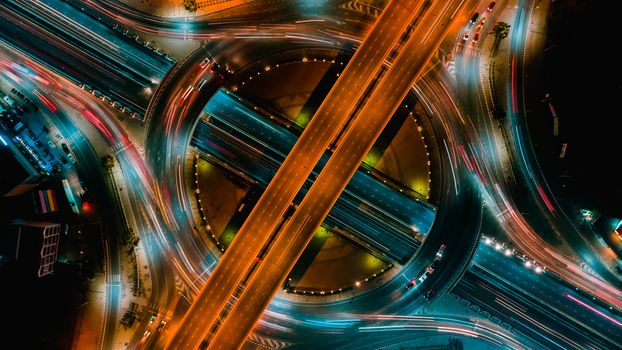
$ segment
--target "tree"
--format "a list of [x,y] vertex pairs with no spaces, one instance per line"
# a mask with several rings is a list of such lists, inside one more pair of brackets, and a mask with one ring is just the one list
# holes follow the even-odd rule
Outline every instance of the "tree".
[[188,11],[191,12],[196,12],[197,9],[196,0],[184,0],[183,3],[184,8]]
[[105,169],[110,170],[113,166],[114,168],[114,159],[111,155],[107,155],[103,157],[102,158],[102,165]]
[[495,35],[495,40],[491,49],[491,53],[496,53],[496,51],[502,39],[506,38],[509,35],[510,25],[504,22],[496,22],[494,26],[493,27],[493,32]]
[[496,36],[500,37],[500,39],[502,39],[506,38],[509,34],[510,25],[504,22],[497,22],[494,27],[493,30],[494,31]]

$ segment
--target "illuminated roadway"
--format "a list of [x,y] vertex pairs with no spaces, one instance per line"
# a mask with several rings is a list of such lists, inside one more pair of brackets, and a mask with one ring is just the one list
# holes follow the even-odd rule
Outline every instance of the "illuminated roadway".
[[589,348],[610,349],[622,347],[622,319],[620,315],[607,310],[604,304],[592,301],[588,295],[551,273],[538,273],[524,266],[524,259],[515,254],[506,255],[503,249],[494,248],[496,244],[486,240],[482,240],[469,270],[452,291],[502,319],[508,320],[519,330],[541,344],[542,348],[566,349],[570,348],[581,349]]
[[[517,18],[523,18],[526,16],[517,16]],[[513,231],[518,231],[518,234],[522,233],[519,231],[521,230],[516,230],[516,229]],[[519,26],[514,25],[513,27],[517,28]],[[534,244],[533,244],[534,246],[536,245]],[[586,282],[582,283],[585,284],[585,283]],[[541,251],[540,253],[542,253]],[[581,275],[583,275],[582,273]],[[576,280],[576,277],[575,278]]]
[[[497,62],[503,59],[507,59],[508,80],[504,88],[508,102],[508,113],[509,125],[507,135],[501,136],[498,122],[492,118],[492,114],[486,115],[475,102],[482,98],[474,93],[486,81],[480,81],[480,53],[471,42],[464,43],[460,55],[456,55],[457,91],[463,95],[460,105],[467,111],[480,118],[471,118],[477,129],[473,139],[481,144],[481,151],[474,156],[481,161],[483,178],[487,178],[488,184],[484,184],[485,188],[494,199],[495,210],[504,222],[504,228],[521,249],[558,275],[616,307],[622,310],[622,297],[619,292],[620,282],[614,278],[605,279],[611,273],[605,270],[604,279],[584,270],[564,252],[560,252],[541,237],[540,228],[562,232],[565,240],[578,234],[579,230],[572,225],[550,191],[535,157],[525,122],[524,109],[527,104],[524,95],[523,61],[530,53],[527,49],[527,39],[536,34],[530,28],[529,2],[518,1],[511,24],[513,28],[509,37],[509,49],[506,58],[496,57]],[[530,190],[526,193],[520,186],[525,186]],[[522,213],[526,212],[531,216],[530,220]],[[600,267],[598,261],[590,267]],[[477,142],[473,142],[474,149],[478,149]],[[511,175],[515,180],[505,180]],[[484,28],[481,43],[486,31]],[[508,161],[512,156],[516,160]]]
[[[335,312],[354,312],[376,313],[380,310],[387,312],[415,312],[424,304],[421,296],[426,290],[410,290],[406,296],[403,291],[406,281],[418,274],[425,265],[430,263],[440,244],[444,242],[450,242],[443,268],[426,281],[431,281],[431,287],[443,286],[460,276],[460,265],[470,253],[470,248],[478,238],[476,234],[480,215],[480,203],[476,196],[463,196],[467,191],[460,191],[461,196],[452,201],[453,196],[440,202],[443,209],[439,209],[440,219],[436,228],[437,232],[427,238],[415,257],[387,282],[375,288],[370,286],[356,290],[356,299],[349,299],[350,291],[333,301],[320,299],[294,302],[285,296],[278,296],[270,306],[262,331],[275,331],[288,327],[296,329],[297,338],[292,340],[292,334],[278,332],[278,337],[288,336],[290,342],[308,341],[317,336],[317,326],[304,322],[312,314],[331,315]],[[192,91],[179,111],[179,97],[189,85],[198,84],[201,80],[195,69],[206,52],[202,48],[192,60],[191,68],[175,87],[171,96],[161,100],[168,106],[164,109],[155,111],[153,116],[163,120],[153,119],[146,149],[148,157],[152,163],[162,190],[167,189],[162,198],[167,198],[165,205],[171,206],[171,210],[176,213],[177,223],[181,226],[185,220],[179,220],[189,214],[190,206],[182,205],[185,192],[186,186],[176,183],[178,169],[184,170],[183,164],[179,169],[177,158],[185,153],[183,145],[190,142],[185,134],[190,133],[200,109],[195,112],[186,108],[197,90]],[[191,262],[202,262],[200,257],[194,257],[192,241],[200,245],[201,236],[195,237],[191,226],[180,227],[180,232],[169,245],[175,248],[179,242]],[[190,280],[183,271],[181,275],[185,281],[199,287],[206,281],[200,275],[195,281],[192,271],[195,267],[189,269]],[[453,103],[442,100],[429,102],[451,111]],[[446,130],[439,125],[434,134],[442,135]],[[212,264],[211,257],[205,257],[204,263],[206,267]],[[447,118],[451,121],[460,119],[449,112],[442,112],[450,114]],[[441,172],[449,177],[445,180],[451,182],[452,172]],[[171,330],[177,329],[175,320],[170,325]],[[430,77],[431,83],[436,84],[436,78]],[[202,94],[210,95],[203,89]],[[191,103],[201,104],[200,100]],[[461,225],[453,225],[457,221]]]
[[382,81],[369,98],[369,103],[364,106],[344,136],[340,139],[336,150],[292,217],[279,234],[245,287],[237,302],[210,342],[209,349],[232,349],[241,347],[244,341],[276,292],[290,269],[297,260],[318,226],[320,225],[388,121],[400,104],[411,86],[444,37],[452,20],[463,5],[464,1],[456,1],[442,2],[432,2],[428,12],[416,23],[412,35]]
[[[435,208],[421,199],[411,197],[383,183],[382,178],[374,177],[363,168],[359,168],[333,208],[324,224],[329,228],[339,227],[338,233],[402,265],[413,256],[422,238],[430,231],[435,215]],[[258,110],[227,90],[220,90],[210,99],[204,111],[210,115],[198,122],[191,144],[201,152],[210,156],[210,160],[221,164],[235,176],[242,172],[259,186],[265,188],[295,143],[298,136],[290,129],[275,123],[268,117],[259,115]],[[330,156],[327,152],[321,159],[296,199],[302,198]],[[416,226],[420,238],[412,228]]]
[[415,9],[422,5],[417,1],[393,1],[388,4],[360,47],[313,118],[238,233],[184,318],[168,348],[194,349],[198,347],[232,294],[238,286],[274,229],[324,151],[343,125],[356,106],[359,99],[380,70],[385,58],[399,39],[401,34],[417,13]]
[[76,83],[86,84],[117,101],[140,116],[147,107],[152,91],[173,64],[172,60],[158,55],[144,47],[70,5],[59,0],[32,1],[28,0],[9,0],[0,2],[0,38],[25,53]]

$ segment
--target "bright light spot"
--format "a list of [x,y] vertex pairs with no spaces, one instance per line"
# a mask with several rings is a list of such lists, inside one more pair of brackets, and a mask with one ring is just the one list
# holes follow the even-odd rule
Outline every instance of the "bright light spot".
[[508,248],[507,247],[504,253],[505,256],[511,256],[512,254],[512,250]]
[[301,113],[296,117],[295,122],[296,124],[304,128],[308,124],[310,120],[310,116],[306,113]]
[[492,244],[492,240],[490,238],[486,238],[485,240],[485,244],[487,245],[491,245]]
[[382,268],[382,266],[386,264],[381,260],[370,254],[366,254],[365,258],[364,259],[364,265],[367,270],[367,271],[371,272],[372,271],[377,271]]
[[331,234],[330,232],[323,227],[320,226],[316,231],[315,233],[315,237],[320,238],[328,238]]
[[0,135],[0,140],[4,146],[7,146],[8,145],[4,138],[1,136]]
[[367,164],[372,167],[375,167],[380,157],[376,154],[373,152],[369,152],[366,156],[363,162]]
[[90,213],[92,208],[91,204],[90,203],[85,201],[85,202],[82,203],[82,208],[83,212],[88,213]]
[[355,284],[356,287],[360,287],[361,283],[360,281],[356,281]]
[[532,262],[528,260],[526,262],[525,260],[525,264],[524,262],[525,267],[530,268],[532,266]]
[[536,266],[535,268],[535,272],[539,274],[543,272],[543,270],[540,266]]
[[614,323],[620,327],[622,327],[622,323],[608,315],[597,309],[582,301],[564,291],[563,295],[579,304],[604,318]]
[[502,245],[498,243],[496,243],[495,247],[495,251],[496,250],[498,251],[502,249]]
[[226,230],[221,236],[220,238],[221,242],[228,246],[232,241],[235,236],[236,233],[232,230]]

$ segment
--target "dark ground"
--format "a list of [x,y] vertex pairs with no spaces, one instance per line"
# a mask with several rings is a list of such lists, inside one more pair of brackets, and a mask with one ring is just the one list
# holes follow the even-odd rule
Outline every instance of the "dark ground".
[[[549,20],[549,35],[544,55],[544,86],[538,88],[544,94],[549,91],[559,119],[559,136],[552,137],[553,119],[546,103],[542,103],[528,117],[529,128],[532,135],[541,166],[555,193],[564,198],[573,200],[576,205],[599,210],[608,215],[622,217],[622,141],[620,134],[622,123],[622,70],[619,56],[612,51],[620,49],[620,19],[622,5],[615,2],[587,0],[563,0],[554,2]],[[559,156],[562,143],[568,143],[565,159],[560,160]]]

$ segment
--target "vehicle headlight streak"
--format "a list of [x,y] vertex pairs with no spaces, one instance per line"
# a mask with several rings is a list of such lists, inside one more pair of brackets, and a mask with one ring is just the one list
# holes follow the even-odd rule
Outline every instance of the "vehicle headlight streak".
[[583,301],[564,291],[563,296],[564,296],[578,304],[604,318],[622,328],[622,322],[619,321],[599,310],[590,305]]

